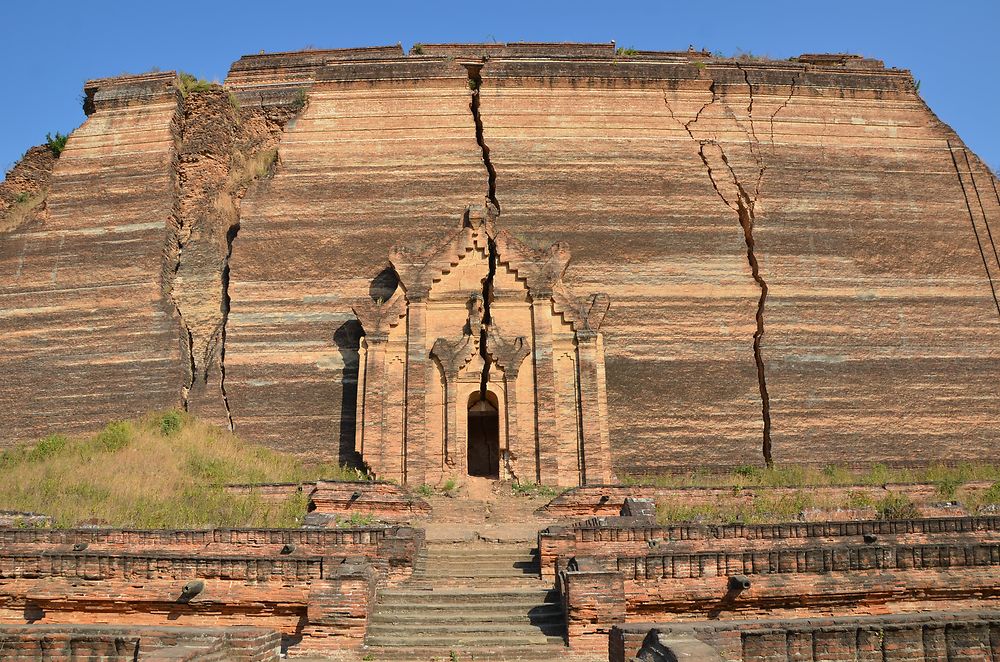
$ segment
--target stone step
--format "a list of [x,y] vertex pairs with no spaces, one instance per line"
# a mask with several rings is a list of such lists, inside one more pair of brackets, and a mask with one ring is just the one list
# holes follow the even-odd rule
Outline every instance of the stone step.
[[430,580],[437,579],[462,578],[495,577],[518,579],[523,578],[530,578],[537,579],[539,575],[538,570],[485,567],[454,568],[438,567],[422,573],[415,573],[414,578],[419,579]]
[[491,649],[462,647],[453,645],[448,647],[415,647],[405,650],[398,648],[366,647],[361,651],[362,659],[378,662],[451,662],[455,660],[459,662],[501,661],[506,662],[545,662],[565,656],[568,650],[561,642],[542,645],[515,645]]
[[558,594],[550,589],[500,590],[479,590],[467,587],[455,587],[451,588],[422,590],[418,589],[392,589],[381,592],[378,597],[378,605],[433,604],[481,604],[536,605],[559,602]]
[[519,556],[515,557],[492,557],[441,558],[416,558],[414,564],[415,568],[464,568],[481,566],[500,567],[511,569],[518,569],[529,568],[538,569],[539,563],[536,558]]
[[401,634],[388,631],[384,634],[370,635],[365,640],[366,646],[386,648],[395,648],[432,647],[447,651],[460,647],[471,649],[491,649],[513,647],[522,647],[529,645],[564,644],[563,636],[549,636],[537,630],[531,635],[519,633],[509,634],[502,630],[493,633],[481,632],[451,632],[443,634],[432,633],[426,634]]
[[446,623],[372,623],[368,629],[366,639],[375,640],[382,636],[408,638],[412,636],[446,636],[453,635],[459,637],[467,635],[482,634],[489,636],[499,636],[522,637],[529,639],[541,636],[562,636],[563,628],[562,623],[546,623],[538,625],[529,623],[493,622],[453,622]]
[[489,610],[472,610],[466,605],[448,605],[442,608],[435,608],[429,605],[403,605],[388,607],[379,607],[371,614],[370,623],[454,623],[459,620],[463,623],[499,623],[503,622],[536,624],[554,622],[563,623],[564,617],[561,605],[551,604],[544,604],[535,606]]

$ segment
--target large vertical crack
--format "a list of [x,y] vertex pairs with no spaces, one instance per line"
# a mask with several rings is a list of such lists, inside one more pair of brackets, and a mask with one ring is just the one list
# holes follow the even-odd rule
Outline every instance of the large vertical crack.
[[[471,91],[470,108],[475,128],[476,140],[481,152],[483,163],[487,173],[486,201],[492,209],[486,211],[491,214],[500,214],[500,205],[496,195],[497,174],[490,158],[490,150],[484,139],[484,129],[480,111],[480,94],[482,83],[481,72],[482,64],[467,65],[468,84]],[[485,401],[490,375],[492,361],[487,348],[488,328],[492,321],[491,312],[491,305],[493,293],[493,285],[497,263],[496,246],[492,239],[487,239],[488,252],[488,272],[483,281],[482,293],[484,310],[479,349],[484,365],[480,385],[480,399]]]
[[235,425],[226,387],[226,346],[228,322],[231,307],[230,282],[230,262],[233,250],[233,244],[238,234],[241,224],[237,222],[227,230],[226,239],[227,249],[223,264],[221,279],[222,283],[222,295],[221,310],[222,316],[220,334],[221,345],[219,350],[220,390],[228,421],[230,430],[235,432]]
[[230,283],[234,241],[239,231],[242,199],[256,181],[271,177],[277,160],[277,149],[286,123],[305,107],[299,102],[279,106],[242,108],[236,98],[222,87],[211,86],[205,90],[191,90],[181,97],[173,128],[176,145],[174,175],[175,197],[164,261],[164,293],[172,304],[180,324],[181,349],[186,372],[182,398],[184,409],[235,429],[226,380],[226,343],[231,306]]
[[[752,347],[756,369],[763,427],[761,452],[766,466],[773,467],[770,402],[761,342],[764,335],[764,315],[768,294],[768,286],[762,275],[755,248],[754,226],[756,221],[755,207],[765,169],[752,118],[753,106],[753,87],[745,70],[741,66],[751,97],[747,109],[751,122],[750,132],[746,131],[751,151],[758,166],[757,180],[752,194],[744,187],[721,145],[715,140],[697,138],[692,127],[699,121],[703,112],[718,100],[714,79],[710,84],[711,99],[699,109],[691,120],[684,122],[677,118],[664,91],[664,102],[671,117],[684,128],[690,138],[699,145],[698,154],[705,168],[714,190],[725,205],[736,214],[743,233],[747,259],[753,279],[759,290],[755,316],[755,330],[752,337]],[[713,168],[706,149],[711,146],[715,148],[731,179],[733,189],[728,198],[723,189],[717,168]],[[773,124],[774,115],[770,117]]]
[[490,158],[490,150],[484,139],[484,130],[480,112],[480,91],[482,83],[481,72],[482,64],[467,66],[468,75],[471,94],[470,109],[474,120],[477,143],[481,150],[483,163],[487,171],[487,199],[495,208],[498,214],[501,208],[496,195],[497,174]]
[[181,207],[182,183],[184,167],[181,156],[184,140],[184,102],[178,98],[177,108],[171,124],[171,129],[174,145],[171,172],[173,192],[173,205],[167,224],[169,230],[164,251],[164,267],[162,271],[162,292],[172,307],[181,328],[180,347],[186,373],[185,382],[181,388],[181,405],[184,411],[189,411],[189,395],[195,379],[196,372],[193,334],[185,318],[177,292],[177,281],[182,262],[182,255],[190,236],[190,228],[185,222]]

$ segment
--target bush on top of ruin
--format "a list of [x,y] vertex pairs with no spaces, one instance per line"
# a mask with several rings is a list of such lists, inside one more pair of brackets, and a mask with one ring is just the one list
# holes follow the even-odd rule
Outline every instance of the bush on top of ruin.
[[209,81],[205,79],[196,77],[192,74],[185,72],[179,72],[177,78],[177,88],[183,97],[187,97],[191,92],[202,92],[221,87],[218,83]]
[[52,517],[57,527],[69,527],[95,520],[110,526],[137,528],[170,528],[299,526],[306,511],[306,497],[302,492],[283,502],[264,499],[258,493],[238,494],[228,493],[223,485],[282,482],[299,483],[320,479],[358,479],[358,473],[332,463],[306,463],[297,457],[243,441],[231,433],[193,418],[184,412],[170,411],[148,416],[141,420],[111,422],[97,434],[77,439],[55,434],[32,445],[22,445],[0,452],[0,510],[40,512]]

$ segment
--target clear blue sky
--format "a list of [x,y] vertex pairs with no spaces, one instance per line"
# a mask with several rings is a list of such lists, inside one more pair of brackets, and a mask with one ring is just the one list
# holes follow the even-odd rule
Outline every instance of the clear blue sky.
[[929,105],[995,170],[1000,169],[1000,66],[997,56],[1000,33],[1000,0],[967,0],[740,2],[688,0],[684,2],[558,1],[377,2],[362,0],[345,2],[306,0],[281,1],[177,0],[82,1],[6,0],[1,13],[0,58],[3,78],[0,111],[0,168],[8,169],[29,146],[43,142],[46,132],[70,131],[85,120],[79,101],[85,79],[160,68],[185,70],[205,78],[223,80],[231,62],[247,52],[296,50],[308,46],[329,48],[402,43],[407,50],[414,42],[483,41],[616,41],[619,46],[673,51],[691,46],[730,53],[745,52],[783,58],[806,52],[852,52],[883,59],[888,65],[912,70]]

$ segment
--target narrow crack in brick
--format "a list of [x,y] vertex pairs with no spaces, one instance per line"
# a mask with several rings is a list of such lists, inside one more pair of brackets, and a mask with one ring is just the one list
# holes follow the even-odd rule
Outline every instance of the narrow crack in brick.
[[978,229],[976,225],[969,195],[965,184],[962,178],[958,161],[955,155],[955,149],[952,145],[949,139],[946,142],[965,201],[969,218],[981,257],[998,314],[1000,317],[1000,303],[989,267],[986,255]]

